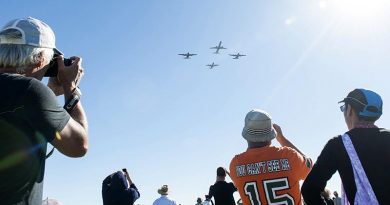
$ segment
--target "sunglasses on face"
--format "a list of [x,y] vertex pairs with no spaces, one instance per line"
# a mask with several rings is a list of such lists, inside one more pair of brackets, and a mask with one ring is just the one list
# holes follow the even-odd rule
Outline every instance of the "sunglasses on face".
[[340,106],[340,110],[341,112],[345,112],[347,108],[347,106],[345,103],[344,105]]

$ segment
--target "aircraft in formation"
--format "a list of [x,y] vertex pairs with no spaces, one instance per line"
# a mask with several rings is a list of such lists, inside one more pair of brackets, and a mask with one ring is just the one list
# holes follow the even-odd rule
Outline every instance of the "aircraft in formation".
[[229,54],[230,56],[234,56],[233,59],[238,59],[243,56],[247,56],[239,53],[236,54]]
[[192,55],[193,56],[197,55],[198,54],[193,54],[188,52],[184,54],[177,54],[185,57],[183,58],[186,59],[190,59]]
[[[228,49],[222,46],[222,40],[221,42],[220,40],[218,45],[214,47],[210,47],[210,49],[215,49],[217,50],[213,53],[215,54],[219,54],[219,51],[222,49]],[[188,52],[187,53],[183,53],[177,54],[185,57],[183,58],[185,59],[191,59],[191,57],[196,55],[198,54]],[[246,55],[238,53],[236,54],[228,54],[234,58],[232,59],[239,59],[241,57],[246,56]],[[212,64],[205,65],[209,67],[209,69],[213,69],[214,67],[219,66],[213,62]]]
[[222,41],[220,41],[218,45],[214,47],[209,48],[211,49],[215,49],[217,50],[213,53],[215,54],[219,54],[219,50],[222,49],[228,49],[222,46]]
[[205,65],[210,67],[208,68],[210,69],[214,69],[212,68],[218,66],[218,64],[215,64],[214,62],[211,64]]

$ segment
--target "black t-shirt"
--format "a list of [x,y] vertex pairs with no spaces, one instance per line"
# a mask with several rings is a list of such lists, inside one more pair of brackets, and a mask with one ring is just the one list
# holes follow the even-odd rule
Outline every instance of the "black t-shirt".
[[60,132],[68,122],[70,118],[69,114],[59,105],[53,92],[46,86],[36,79],[14,74],[10,74],[0,73],[0,154],[1,158],[0,163],[0,200],[1,204],[13,204],[22,201],[29,204],[41,203],[42,199],[42,185],[45,163],[45,158],[47,142],[51,142],[56,136],[56,132]]
[[237,190],[233,183],[228,183],[225,181],[217,181],[214,185],[210,186],[209,193],[209,198],[214,197],[215,201],[215,205],[235,205],[235,201],[233,195],[234,192],[237,191]]
[[[379,204],[390,204],[390,176],[389,172],[390,164],[390,133],[388,130],[376,128],[356,128],[347,132],[352,142],[373,190],[378,200]],[[356,192],[356,187],[351,162],[342,141],[341,135],[328,141],[302,186],[302,194],[307,205],[316,204],[325,204],[321,198],[320,193],[325,187],[327,182],[337,170],[339,172],[347,197],[352,205],[353,205]]]

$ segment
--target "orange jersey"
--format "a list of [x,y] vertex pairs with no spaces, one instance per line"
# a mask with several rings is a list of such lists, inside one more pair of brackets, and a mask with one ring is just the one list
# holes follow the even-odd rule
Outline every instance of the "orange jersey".
[[287,147],[282,147],[266,146],[268,147],[256,148],[252,148],[241,154],[235,156],[230,163],[230,172],[231,178],[239,192],[244,205],[266,205],[270,204],[291,205],[301,205],[302,203],[301,194],[299,186],[299,181],[305,179],[313,165],[310,159],[303,156],[294,149]]

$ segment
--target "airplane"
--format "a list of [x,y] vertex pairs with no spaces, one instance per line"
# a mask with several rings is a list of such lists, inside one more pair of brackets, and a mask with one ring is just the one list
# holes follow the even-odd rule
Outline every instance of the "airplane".
[[192,59],[189,57],[194,56],[198,54],[192,54],[188,52],[184,54],[177,54],[185,57],[183,58],[186,59]]
[[213,53],[218,54],[219,54],[219,50],[222,49],[226,49],[226,48],[222,46],[222,41],[220,41],[218,45],[219,46],[212,47],[209,49],[215,49],[217,50]]
[[205,65],[210,67],[208,68],[210,69],[214,69],[212,68],[218,66],[218,64],[215,64],[214,62],[211,64]]
[[234,56],[233,59],[239,59],[239,57],[245,56],[247,56],[239,53],[236,54],[229,54],[230,56]]

